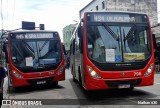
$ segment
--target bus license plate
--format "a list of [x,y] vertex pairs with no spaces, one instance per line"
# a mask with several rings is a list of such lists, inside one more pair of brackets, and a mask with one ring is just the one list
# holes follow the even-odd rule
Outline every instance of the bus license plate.
[[47,82],[45,81],[39,81],[35,84],[45,84]]
[[130,84],[119,84],[118,88],[130,88]]

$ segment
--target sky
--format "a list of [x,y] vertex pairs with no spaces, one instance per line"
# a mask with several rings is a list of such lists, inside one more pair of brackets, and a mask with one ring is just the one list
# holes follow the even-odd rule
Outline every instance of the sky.
[[63,32],[62,31],[65,26],[76,23],[75,21],[79,21],[79,10],[80,10],[90,2],[93,0],[2,0],[2,9],[1,7],[3,14],[3,25],[2,22],[2,17],[0,20],[0,29],[2,29],[2,24],[4,30],[11,30],[19,28],[21,28],[21,22],[24,21],[28,21],[35,22],[37,27],[40,25],[38,24],[45,24],[45,29],[47,30],[51,30],[58,31],[62,40],[63,34]]
[[[35,22],[37,27],[40,25],[38,24],[45,24],[45,29],[47,30],[51,30],[58,31],[62,40],[63,34],[62,30],[66,25],[77,23],[72,20],[80,21],[79,20],[79,11],[90,2],[93,0],[1,0],[2,2],[2,8],[1,8],[3,15],[3,25],[2,22],[2,18],[0,18],[0,29],[2,29],[2,24],[4,30],[11,30],[19,28],[21,28],[21,22],[24,21],[28,21]],[[157,0],[158,4],[158,10],[159,14],[160,14],[160,0]],[[159,15],[158,17],[160,20],[160,15]]]

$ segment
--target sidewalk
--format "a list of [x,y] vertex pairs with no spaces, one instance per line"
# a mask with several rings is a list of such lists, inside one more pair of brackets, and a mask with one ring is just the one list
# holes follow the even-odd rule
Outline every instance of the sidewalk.
[[[7,92],[9,91],[7,91],[8,89],[7,85],[8,87],[8,78],[7,76],[4,80],[4,84],[3,87],[4,85],[3,90],[3,99],[9,99],[9,96]],[[11,108],[8,106],[3,106],[2,104],[1,108]]]
[[4,99],[8,99],[9,97],[8,92],[7,94],[8,90],[7,92],[8,88],[8,78],[7,76],[4,80],[4,84],[3,87],[4,85],[3,90],[3,95]]

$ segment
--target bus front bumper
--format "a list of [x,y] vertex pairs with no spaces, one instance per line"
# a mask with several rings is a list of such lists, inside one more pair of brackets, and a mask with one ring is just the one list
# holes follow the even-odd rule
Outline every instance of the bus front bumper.
[[37,85],[51,83],[59,81],[65,80],[65,72],[61,73],[63,74],[50,76],[46,76],[42,77],[44,76],[33,78],[14,78],[16,77],[12,78],[11,86],[12,85],[13,87],[26,86],[33,85]]
[[154,84],[154,75],[152,75],[147,77],[143,76],[145,77],[130,78],[126,78],[112,79],[97,79],[89,78],[86,80],[85,89],[88,90],[96,90],[105,89],[120,88],[118,89],[123,88],[137,87],[140,86],[150,86]]

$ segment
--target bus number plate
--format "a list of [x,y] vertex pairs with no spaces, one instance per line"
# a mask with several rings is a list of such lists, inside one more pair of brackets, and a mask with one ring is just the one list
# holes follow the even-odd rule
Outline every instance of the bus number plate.
[[35,84],[45,84],[47,82],[45,81],[39,81]]
[[119,84],[118,88],[130,88],[130,84]]

